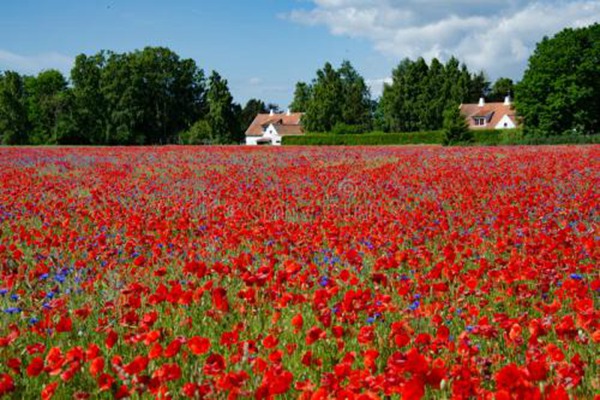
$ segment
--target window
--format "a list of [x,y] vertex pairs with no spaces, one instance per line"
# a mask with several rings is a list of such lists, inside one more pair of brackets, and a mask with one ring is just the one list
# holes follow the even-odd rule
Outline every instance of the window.
[[476,117],[474,118],[475,126],[485,126],[486,124],[485,118],[483,117]]

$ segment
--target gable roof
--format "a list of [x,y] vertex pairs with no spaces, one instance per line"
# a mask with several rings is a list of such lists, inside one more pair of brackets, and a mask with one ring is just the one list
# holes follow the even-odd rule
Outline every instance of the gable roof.
[[460,107],[461,112],[468,120],[470,126],[475,126],[475,118],[485,118],[487,127],[495,127],[502,119],[506,114],[517,126],[518,123],[513,105],[511,104],[506,104],[502,102],[498,102],[494,103],[485,103],[482,107],[478,104],[462,104]]
[[246,136],[263,136],[263,127],[267,127],[271,124],[275,125],[277,130],[280,135],[288,134],[289,135],[296,135],[303,134],[301,123],[301,118],[303,113],[285,113],[281,114],[258,114],[249,127],[246,132]]

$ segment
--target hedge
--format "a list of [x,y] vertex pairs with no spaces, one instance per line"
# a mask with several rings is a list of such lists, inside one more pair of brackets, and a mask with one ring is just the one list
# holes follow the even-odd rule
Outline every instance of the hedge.
[[[342,146],[363,145],[415,145],[420,144],[439,145],[443,143],[444,131],[432,131],[429,132],[393,133],[375,132],[360,134],[351,134],[339,135],[328,133],[308,134],[304,136],[289,136],[283,138],[282,145],[318,145],[327,146],[338,145]],[[565,135],[545,137],[531,136],[524,136],[522,131],[518,129],[511,130],[473,130],[473,142],[462,145],[490,146],[503,145],[548,145],[571,144],[600,144],[600,135]]]
[[393,133],[376,132],[361,134],[347,134],[343,135],[325,134],[310,134],[303,136],[289,136],[283,138],[282,145],[343,145],[347,146],[356,145],[400,145],[423,144],[441,144],[443,140],[444,134],[441,130],[432,132]]

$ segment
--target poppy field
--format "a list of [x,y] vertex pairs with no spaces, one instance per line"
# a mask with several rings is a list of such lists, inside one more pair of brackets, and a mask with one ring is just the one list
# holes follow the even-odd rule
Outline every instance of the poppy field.
[[188,147],[76,148],[0,148],[0,398],[85,399],[106,398],[307,399],[595,399],[600,391],[600,146],[455,148],[411,147],[295,148]]

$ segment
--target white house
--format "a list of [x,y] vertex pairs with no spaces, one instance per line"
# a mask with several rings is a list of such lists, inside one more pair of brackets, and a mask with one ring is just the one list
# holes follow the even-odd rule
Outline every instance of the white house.
[[293,113],[289,111],[283,114],[279,114],[272,111],[268,114],[258,114],[246,132],[246,145],[281,145],[283,136],[292,136],[303,135],[304,133],[301,123],[301,118],[304,113]]
[[463,104],[460,106],[461,112],[468,121],[470,129],[513,129],[518,127],[518,121],[516,117],[514,108],[511,99],[508,95],[504,102],[486,103],[484,98],[481,98],[478,104]]

